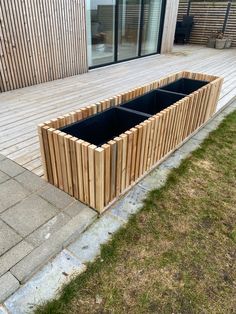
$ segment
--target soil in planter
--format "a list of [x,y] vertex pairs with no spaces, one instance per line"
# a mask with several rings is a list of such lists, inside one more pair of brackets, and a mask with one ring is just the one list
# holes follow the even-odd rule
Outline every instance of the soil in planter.
[[118,136],[126,131],[142,122],[150,117],[150,115],[134,112],[130,110],[123,108],[113,107],[108,109],[103,112],[99,113],[84,120],[80,122],[76,122],[68,126],[61,128],[60,130],[66,133],[88,142],[95,145],[100,146],[117,136]]
[[179,93],[186,94],[190,94],[195,91],[204,86],[208,84],[210,82],[205,81],[189,79],[185,78],[182,78],[162,87],[161,86],[161,90],[166,90]]
[[127,108],[148,114],[153,115],[157,113],[175,103],[186,96],[185,94],[181,94],[167,91],[163,90],[154,90],[130,101],[121,105],[121,107],[126,108]]

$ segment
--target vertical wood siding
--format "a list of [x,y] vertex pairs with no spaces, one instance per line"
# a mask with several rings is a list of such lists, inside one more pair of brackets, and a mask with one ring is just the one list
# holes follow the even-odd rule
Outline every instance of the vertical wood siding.
[[179,0],[167,0],[166,3],[166,7],[164,24],[163,31],[162,42],[161,49],[161,53],[168,53],[172,51],[173,47],[174,38],[176,25],[178,10]]
[[88,71],[85,20],[85,0],[0,0],[0,92],[11,90],[62,78],[86,72]]
[[[200,1],[193,0],[191,3],[190,10],[189,14],[194,16],[194,26],[191,34],[190,41],[191,44],[206,44],[208,38],[212,32],[217,31],[222,31],[224,23],[227,10],[228,2],[230,1]],[[230,11],[225,30],[225,35],[230,36],[233,40],[233,46],[236,47],[236,0],[233,0],[232,2]],[[178,20],[181,21],[183,16],[187,14],[188,0],[180,0],[178,15]]]
[[233,47],[236,47],[236,0],[234,0],[231,5],[230,13],[229,14],[228,21],[226,26],[225,33],[226,35],[232,37],[233,39]]

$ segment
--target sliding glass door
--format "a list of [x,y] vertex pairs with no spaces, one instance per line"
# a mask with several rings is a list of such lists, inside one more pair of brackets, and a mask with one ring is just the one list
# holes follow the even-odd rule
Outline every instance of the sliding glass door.
[[141,54],[142,56],[155,53],[157,51],[159,35],[161,21],[162,1],[163,0],[144,0],[144,9],[143,16],[141,46]]
[[131,59],[148,55],[158,53],[161,35],[161,27],[163,22],[164,0],[88,0],[86,3],[88,54],[89,67],[94,67]]
[[87,25],[88,59],[89,67],[96,66],[111,63],[115,61],[115,9],[116,5],[115,0],[88,0],[86,3],[87,7],[86,13]]
[[138,57],[139,53],[139,44],[140,28],[141,6],[141,0],[119,0],[118,15],[118,58],[117,56],[118,61]]

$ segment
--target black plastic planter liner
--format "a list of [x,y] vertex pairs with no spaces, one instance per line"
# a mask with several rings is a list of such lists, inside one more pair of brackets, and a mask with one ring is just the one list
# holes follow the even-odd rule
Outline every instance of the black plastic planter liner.
[[159,89],[154,90],[127,102],[118,107],[113,107],[102,112],[89,117],[82,121],[76,122],[60,129],[62,131],[70,135],[71,135],[95,145],[100,146],[117,136],[118,136],[131,128],[135,126],[157,113],[170,106],[194,91],[197,90],[207,84],[209,82],[190,79],[182,78]]
[[88,142],[95,145],[100,146],[110,140],[142,122],[151,116],[140,113],[133,112],[124,108],[113,107],[104,111],[92,116],[80,122],[76,122],[68,126],[61,128],[60,130],[66,133]]
[[205,81],[189,79],[185,78],[181,78],[172,83],[169,84],[162,87],[161,88],[162,90],[166,90],[179,93],[186,94],[190,94],[195,91],[209,83],[210,82]]
[[130,101],[121,105],[121,107],[130,109],[148,114],[153,115],[157,113],[175,103],[186,96],[187,95],[183,94],[175,93],[163,90],[154,90]]

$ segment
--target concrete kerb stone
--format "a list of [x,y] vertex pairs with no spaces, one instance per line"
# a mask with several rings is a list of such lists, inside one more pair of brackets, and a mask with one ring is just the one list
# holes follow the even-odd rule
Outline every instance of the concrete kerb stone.
[[86,270],[86,266],[84,265],[76,258],[67,251],[63,250],[53,261],[50,262],[37,274],[28,282],[23,286],[13,295],[7,300],[4,304],[11,314],[23,314],[27,313],[32,312],[37,305],[57,296],[62,286],[72,280],[73,278]]
[[104,215],[91,225],[91,227],[80,236],[79,239],[69,246],[67,250],[77,257],[82,263],[92,262],[100,253],[101,245],[104,244],[110,240],[112,235],[123,226],[125,222],[109,213],[105,213]]

